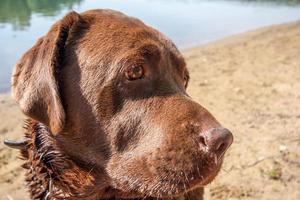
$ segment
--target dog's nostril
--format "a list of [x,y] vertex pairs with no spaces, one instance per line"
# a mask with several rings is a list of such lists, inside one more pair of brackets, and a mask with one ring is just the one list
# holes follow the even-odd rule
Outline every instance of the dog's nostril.
[[204,136],[199,136],[199,143],[202,145],[207,146],[207,144]]
[[217,146],[216,151],[219,152],[223,152],[225,150],[226,146],[227,145],[223,142],[224,143],[221,143]]
[[205,132],[202,137],[205,145],[207,146],[209,151],[212,152],[213,152],[219,157],[221,157],[232,143],[233,139],[232,133],[228,130],[224,128],[215,128],[217,129],[213,129],[210,131]]

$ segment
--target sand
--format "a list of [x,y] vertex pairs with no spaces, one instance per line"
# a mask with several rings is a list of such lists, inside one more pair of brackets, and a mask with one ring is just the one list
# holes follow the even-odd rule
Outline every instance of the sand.
[[[205,192],[206,199],[275,199],[296,200],[300,199],[300,51],[300,22],[291,23],[268,27],[223,39],[206,45],[193,48],[184,51],[191,77],[188,92],[195,100],[207,108],[222,124],[233,132],[235,139],[233,144],[226,156],[224,165],[219,175],[214,182],[207,186]],[[17,151],[8,149],[1,143],[0,148],[0,199],[28,199],[23,183],[23,171],[20,167],[22,161],[17,159]],[[11,99],[9,94],[0,94],[0,142],[5,138],[22,138],[22,124],[23,116]]]

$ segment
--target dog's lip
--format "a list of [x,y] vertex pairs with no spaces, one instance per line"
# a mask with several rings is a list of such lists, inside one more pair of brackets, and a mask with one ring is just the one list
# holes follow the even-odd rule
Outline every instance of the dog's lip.
[[191,188],[203,187],[208,184],[212,182],[217,175],[219,171],[221,168],[223,161],[223,157],[216,162],[214,161],[213,165],[207,173],[205,177],[203,175],[203,177],[199,179],[200,178],[193,180],[195,181],[191,181]]
[[[142,197],[148,196],[160,198],[163,197],[163,198],[180,196],[187,192],[188,192],[200,187],[203,187],[213,181],[217,175],[221,168],[226,152],[220,156],[218,156],[213,152],[208,151],[203,153],[203,151],[194,156],[194,164],[191,168],[191,170],[185,172],[188,180],[188,184],[186,184],[184,175],[180,175],[180,171],[174,169],[177,169],[173,167],[174,171],[169,171],[170,176],[163,176],[163,174],[158,173],[152,174],[154,178],[149,177],[144,175],[141,177],[135,175],[140,173],[130,174],[123,174],[122,176],[128,178],[124,179],[120,179],[119,176],[115,176],[115,171],[122,169],[119,167],[125,165],[118,162],[111,162],[114,163],[107,166],[109,166],[108,170],[111,181],[111,186],[116,190],[118,190],[119,198],[125,198],[131,195]],[[131,175],[139,183],[139,187],[135,187],[133,183],[130,179]],[[159,190],[152,191],[151,189],[154,185],[158,185]],[[166,177],[166,179],[160,179],[160,175],[162,177]],[[130,162],[130,167],[134,164]],[[144,180],[153,180],[149,182]]]
[[[205,170],[205,172],[201,172],[204,174],[199,175],[199,173],[195,171],[194,173],[194,177],[192,176],[188,177],[189,180],[188,183],[182,182],[176,183],[174,179],[174,183],[179,184],[177,185],[177,189],[173,191],[169,188],[167,188],[163,191],[152,193],[149,191],[141,191],[132,189],[124,191],[120,187],[113,189],[118,192],[118,198],[128,198],[128,194],[130,197],[134,195],[134,198],[138,198],[142,197],[149,196],[156,198],[169,198],[176,197],[180,196],[197,188],[203,187],[213,181],[216,176],[221,168],[223,162],[224,156],[225,155],[221,156],[216,163],[214,159],[213,161],[209,162],[208,166],[207,166],[209,170]],[[163,182],[168,182],[168,180],[164,180],[166,181],[161,181],[161,188],[165,187],[164,186]]]

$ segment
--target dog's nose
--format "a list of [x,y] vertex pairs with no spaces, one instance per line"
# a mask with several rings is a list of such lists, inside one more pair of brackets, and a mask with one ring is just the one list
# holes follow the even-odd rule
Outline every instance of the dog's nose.
[[232,144],[233,140],[233,136],[231,132],[227,129],[223,128],[214,128],[209,131],[205,131],[207,132],[201,134],[200,137],[200,143],[202,143],[208,151],[216,154],[218,158],[222,157],[230,145]]

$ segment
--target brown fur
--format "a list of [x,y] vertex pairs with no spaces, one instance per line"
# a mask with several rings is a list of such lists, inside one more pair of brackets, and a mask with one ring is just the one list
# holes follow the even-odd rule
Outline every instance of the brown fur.
[[[22,157],[25,161],[23,168],[27,169],[26,176],[26,180],[30,193],[32,199],[43,199],[47,198],[52,199],[106,199],[102,194],[106,191],[96,190],[92,190],[103,183],[98,181],[93,178],[96,174],[101,177],[101,174],[95,169],[87,171],[79,166],[64,154],[62,149],[57,146],[55,140],[47,127],[40,123],[28,119],[25,126],[25,135],[27,143],[27,148],[21,151]],[[175,198],[177,199],[201,199],[204,190],[200,188],[184,195]],[[112,190],[116,194],[121,191],[116,191],[112,188],[106,188],[106,190]],[[151,199],[151,198],[145,196],[145,199]]]
[[[156,30],[147,26],[138,20],[110,10],[92,10],[79,14],[72,12],[52,26],[49,32],[43,37],[24,55],[16,66],[13,75],[13,93],[23,112],[30,118],[26,130],[26,136],[28,140],[28,148],[22,152],[26,162],[24,167],[28,169],[27,182],[33,199],[42,199],[50,192],[52,198],[90,199],[129,198],[194,198],[203,193],[202,187],[214,179],[220,169],[225,152],[232,142],[232,135],[228,130],[223,128],[209,112],[190,98],[185,91],[188,80],[188,74],[183,57],[172,42]],[[144,75],[138,79],[128,79],[128,72],[135,66],[141,66]]]

